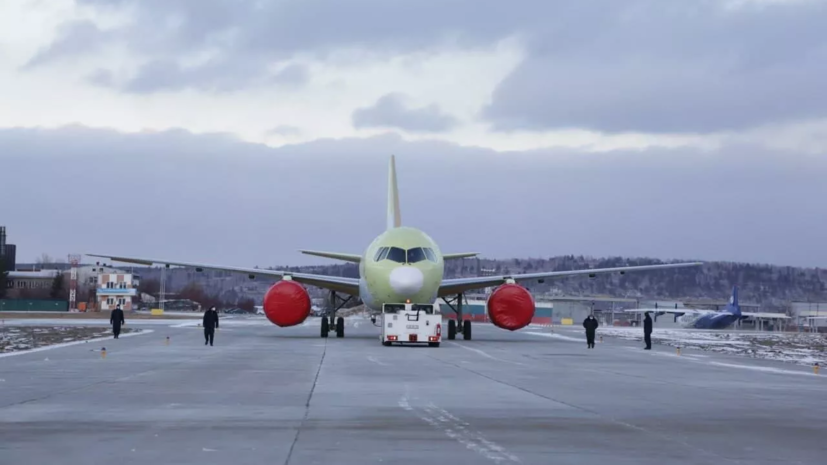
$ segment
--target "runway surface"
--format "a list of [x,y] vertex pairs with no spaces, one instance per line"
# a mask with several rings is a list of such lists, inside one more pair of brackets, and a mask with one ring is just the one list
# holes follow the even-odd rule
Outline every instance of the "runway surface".
[[[319,339],[317,319],[297,328],[283,329],[255,321],[224,319],[214,347],[205,346],[201,329],[176,321],[146,324],[149,334],[0,358],[0,463],[123,464],[363,464],[367,463],[536,464],[821,464],[827,462],[827,373],[816,376],[807,368],[698,351],[683,352],[679,357],[670,346],[644,352],[635,342],[607,339],[589,351],[579,331],[550,334],[548,329],[530,329],[513,333],[475,323],[473,341],[445,341],[441,347],[382,347],[369,320],[350,320],[344,338]],[[106,345],[106,358],[97,350]]]

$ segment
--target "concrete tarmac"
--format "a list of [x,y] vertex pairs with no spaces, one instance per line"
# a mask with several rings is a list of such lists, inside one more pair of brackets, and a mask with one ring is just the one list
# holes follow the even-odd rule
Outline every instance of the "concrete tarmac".
[[381,347],[376,329],[365,319],[349,320],[345,338],[320,339],[317,318],[295,328],[278,328],[265,322],[224,318],[213,347],[204,346],[203,330],[176,322],[147,325],[148,334],[0,358],[0,464],[41,463],[80,464],[365,464],[369,463],[532,464],[827,464],[827,373],[816,376],[807,368],[698,351],[676,355],[674,348],[657,346],[645,352],[637,343],[606,338],[590,351],[580,330],[551,335],[548,329],[529,329],[512,333],[483,324],[474,324],[472,341],[444,341],[441,347]]

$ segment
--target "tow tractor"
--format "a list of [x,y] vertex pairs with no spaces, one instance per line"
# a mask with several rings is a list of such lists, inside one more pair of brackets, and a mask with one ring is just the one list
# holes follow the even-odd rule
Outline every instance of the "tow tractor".
[[439,347],[442,334],[442,317],[438,305],[432,304],[421,304],[402,303],[398,304],[383,304],[381,319],[381,333],[380,340],[384,346],[389,346],[395,343],[405,344],[412,343],[426,343],[431,347]]

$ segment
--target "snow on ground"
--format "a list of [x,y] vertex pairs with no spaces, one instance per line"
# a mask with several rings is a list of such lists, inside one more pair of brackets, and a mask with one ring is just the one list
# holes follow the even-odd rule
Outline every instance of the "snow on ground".
[[[654,328],[652,335],[652,342],[677,347],[695,348],[715,352],[748,356],[752,358],[774,360],[812,366],[815,362],[823,366],[827,363],[827,339],[824,335],[808,333],[782,333],[774,332],[703,330],[681,329],[662,329]],[[643,333],[641,328],[624,327],[598,328],[598,334],[630,340],[643,341]]]
[[[98,327],[52,326],[30,326],[22,327],[6,326],[0,328],[0,354],[28,350],[58,344],[95,339],[112,335],[112,330]],[[122,328],[122,334],[139,331],[131,328]]]

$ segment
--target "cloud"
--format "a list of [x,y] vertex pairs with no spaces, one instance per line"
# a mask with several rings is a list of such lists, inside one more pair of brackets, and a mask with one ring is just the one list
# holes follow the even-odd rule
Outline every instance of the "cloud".
[[[535,131],[576,128],[606,132],[673,133],[701,133],[739,130],[770,124],[779,124],[827,116],[827,95],[820,86],[827,78],[827,44],[822,26],[827,22],[827,3],[816,1],[721,1],[664,2],[660,0],[599,0],[574,4],[564,0],[524,0],[506,3],[496,0],[422,0],[414,2],[307,0],[240,2],[209,0],[190,2],[162,0],[77,0],[82,5],[100,10],[130,12],[133,18],[111,29],[111,41],[120,43],[131,53],[151,60],[123,90],[143,93],[165,81],[168,91],[191,87],[205,90],[236,89],[267,78],[271,65],[283,65],[300,55],[324,61],[340,51],[359,50],[367,57],[390,57],[408,53],[431,53],[452,48],[471,50],[488,47],[508,37],[518,37],[525,45],[525,61],[500,85],[479,116],[499,131],[525,129]],[[91,50],[98,41],[95,33],[64,34],[34,63]],[[216,65],[187,69],[179,60],[205,53],[213,54]],[[243,63],[241,73],[226,69],[228,64]]]
[[298,136],[302,134],[301,129],[297,127],[288,125],[280,125],[267,131],[267,135],[282,136]]
[[98,69],[87,77],[87,82],[100,87],[115,87],[115,81],[113,73],[109,70],[105,69]]
[[273,76],[273,82],[278,84],[296,87],[297,86],[301,86],[305,84],[310,80],[309,71],[305,65],[299,64],[291,64],[281,70]]
[[74,20],[62,24],[59,28],[57,38],[52,44],[36,53],[24,66],[23,70],[30,70],[50,63],[59,60],[71,59],[97,50],[111,37],[106,33],[97,27],[95,23],[89,20]]
[[[420,227],[436,239],[444,251],[480,250],[487,257],[542,256],[565,254],[648,256],[663,258],[734,260],[823,267],[827,257],[822,234],[827,228],[827,218],[812,213],[812,199],[827,198],[827,159],[764,149],[746,144],[731,144],[703,154],[689,149],[655,149],[594,154],[571,150],[502,152],[435,141],[405,142],[400,136],[386,135],[363,139],[329,139],[275,148],[246,143],[223,134],[195,134],[179,130],[127,134],[81,127],[57,129],[0,129],[0,165],[6,175],[0,186],[0,198],[16,198],[4,204],[3,219],[23,259],[45,252],[58,257],[70,252],[101,251],[247,266],[255,265],[319,263],[295,250],[307,247],[359,253],[384,227],[388,155],[396,154],[403,224]],[[119,234],[113,235],[109,227],[95,226],[98,212],[129,211],[119,219]],[[72,191],[96,205],[90,210],[65,194]],[[66,229],[67,223],[87,226]],[[162,228],[147,227],[148,219]]]
[[264,66],[250,62],[238,61],[214,61],[192,66],[183,66],[172,60],[154,60],[141,65],[136,73],[123,82],[116,82],[112,71],[104,69],[97,70],[87,78],[88,82],[101,87],[116,88],[127,93],[136,94],[149,94],[161,92],[172,92],[192,89],[208,92],[229,92],[247,89],[251,86],[282,86],[295,89],[304,86],[309,80],[309,72],[306,66],[301,64],[291,64],[263,79],[259,74]]
[[434,104],[420,108],[407,108],[403,102],[405,95],[393,93],[382,97],[372,106],[355,110],[352,117],[353,123],[356,128],[397,128],[414,132],[445,132],[457,126],[458,122],[455,118],[442,112],[438,106]]
[[528,129],[583,128],[609,132],[640,131],[654,133],[700,133],[741,130],[771,123],[783,123],[827,116],[827,94],[816,91],[827,76],[827,39],[822,30],[827,18],[827,3],[811,3],[755,8],[741,7],[739,11],[722,12],[719,2],[627,2],[622,9],[592,10],[587,16],[593,21],[562,23],[566,18],[554,19],[546,32],[536,36],[527,58],[495,91],[492,103],[484,109],[483,116],[499,130]]

